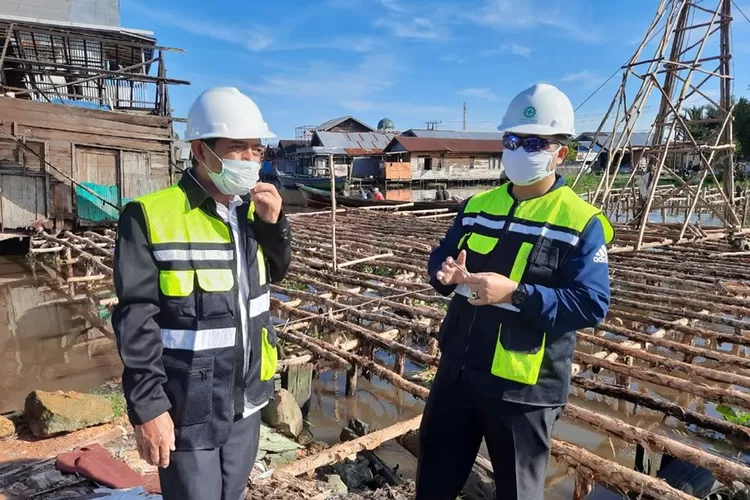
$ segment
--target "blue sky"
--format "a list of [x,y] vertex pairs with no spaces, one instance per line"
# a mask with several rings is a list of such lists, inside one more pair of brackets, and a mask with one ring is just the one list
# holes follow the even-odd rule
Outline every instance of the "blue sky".
[[[167,53],[168,76],[191,81],[191,86],[170,88],[175,115],[184,117],[193,99],[204,89],[221,85],[236,86],[255,100],[273,131],[281,138],[293,138],[295,126],[315,125],[334,117],[351,114],[374,126],[381,117],[391,117],[399,130],[425,127],[425,120],[442,120],[441,129],[461,129],[462,103],[467,102],[469,130],[495,130],[511,97],[536,82],[547,82],[559,86],[577,107],[633,55],[657,9],[658,0],[632,0],[626,3],[597,0],[320,0],[278,0],[271,2],[228,0],[212,3],[196,0],[121,0],[122,26],[154,31],[160,45],[184,48],[185,54]],[[750,23],[735,9],[733,27],[735,96],[749,95],[750,66],[740,63],[750,57]],[[577,131],[596,130],[621,80],[619,73],[577,112]],[[647,131],[659,106],[656,95],[649,101],[637,129]],[[750,17],[750,2],[743,0],[737,4]],[[707,89],[708,96],[718,96],[718,89]],[[633,96],[638,87],[629,86],[628,95]],[[654,40],[644,53],[653,54]],[[715,0],[702,0],[706,6]]]

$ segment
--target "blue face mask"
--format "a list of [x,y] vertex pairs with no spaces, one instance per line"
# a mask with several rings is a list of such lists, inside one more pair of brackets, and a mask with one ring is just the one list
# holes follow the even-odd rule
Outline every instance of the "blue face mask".
[[261,169],[260,163],[256,161],[249,161],[225,159],[220,158],[207,146],[206,146],[216,158],[220,160],[222,164],[222,169],[220,173],[216,173],[207,168],[209,177],[219,191],[228,196],[234,195],[241,196],[248,194],[250,191],[258,182]]

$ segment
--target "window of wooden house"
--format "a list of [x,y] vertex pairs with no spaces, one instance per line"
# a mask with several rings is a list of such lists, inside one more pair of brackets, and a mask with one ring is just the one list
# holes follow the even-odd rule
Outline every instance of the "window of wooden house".
[[430,157],[419,157],[424,159],[424,166],[423,168],[425,171],[432,170],[432,158]]
[[470,156],[469,164],[469,168],[474,168],[475,164],[475,158],[474,156]]
[[438,170],[442,170],[444,166],[444,155],[441,155],[438,161],[438,164],[437,168]]

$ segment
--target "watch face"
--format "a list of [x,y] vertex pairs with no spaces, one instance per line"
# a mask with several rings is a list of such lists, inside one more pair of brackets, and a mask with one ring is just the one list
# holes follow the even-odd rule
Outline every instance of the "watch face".
[[523,305],[527,297],[526,291],[525,287],[522,286],[513,292],[511,299],[514,306],[519,307]]

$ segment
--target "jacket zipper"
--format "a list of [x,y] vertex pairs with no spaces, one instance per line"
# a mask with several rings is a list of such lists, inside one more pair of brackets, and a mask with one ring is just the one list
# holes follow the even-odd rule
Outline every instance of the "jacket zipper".
[[[472,306],[473,312],[472,319],[470,324],[469,333],[469,337],[465,345],[464,354],[461,367],[459,371],[459,378],[462,373],[466,365],[466,361],[473,332],[474,324],[476,318],[477,308]],[[507,216],[507,220],[502,232],[498,238],[497,244],[499,245],[508,232],[516,210],[520,202],[515,198]]]

